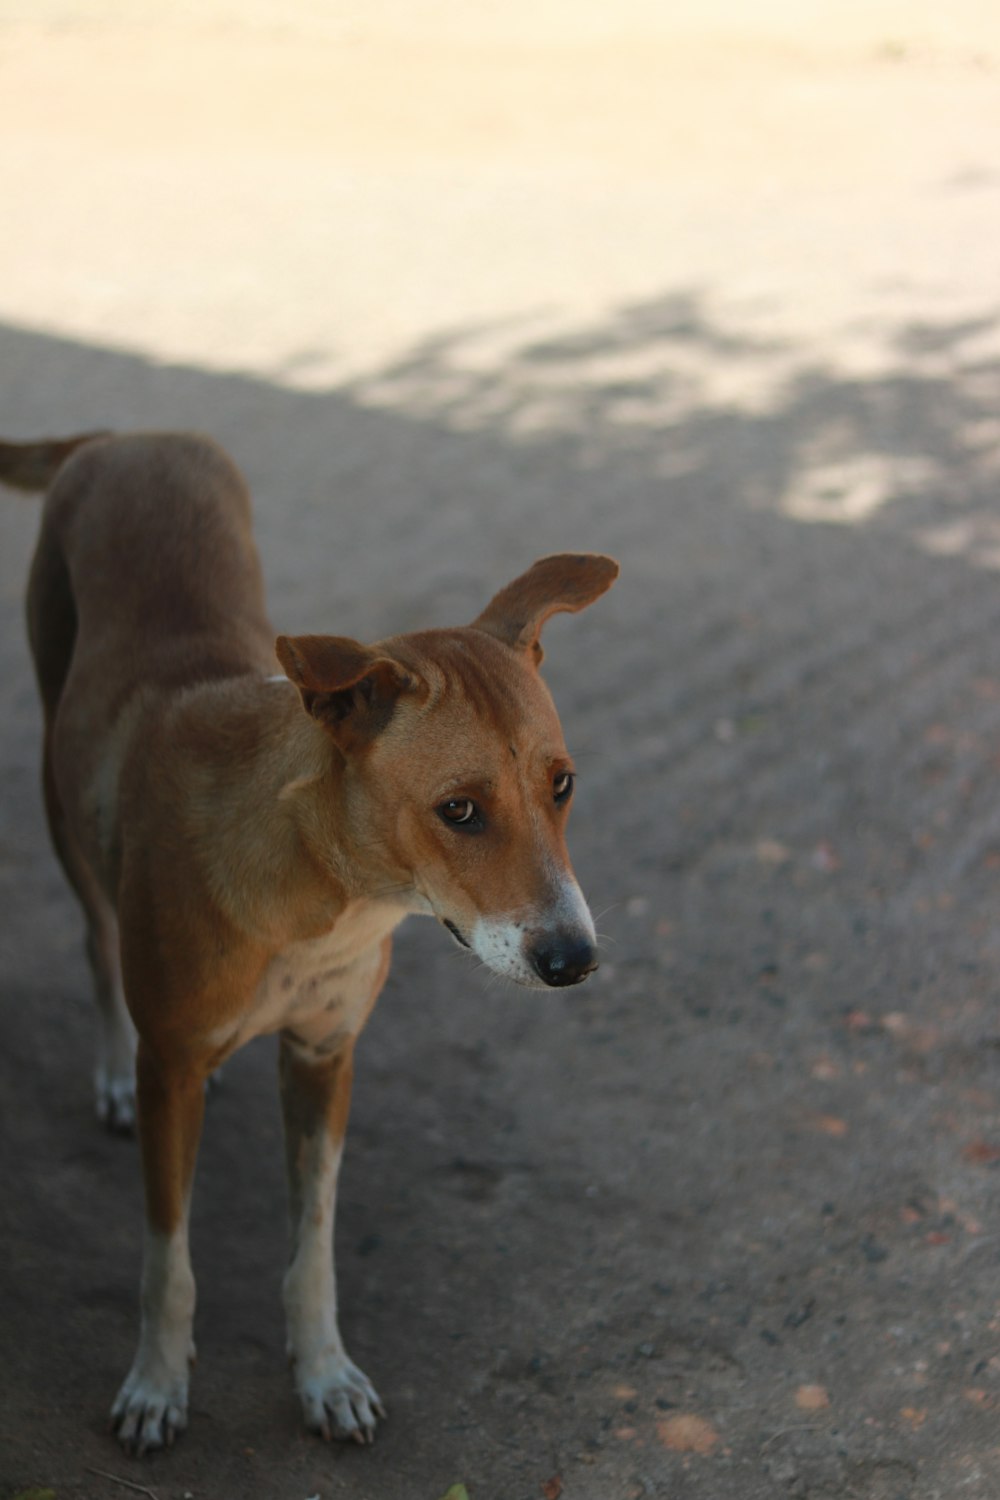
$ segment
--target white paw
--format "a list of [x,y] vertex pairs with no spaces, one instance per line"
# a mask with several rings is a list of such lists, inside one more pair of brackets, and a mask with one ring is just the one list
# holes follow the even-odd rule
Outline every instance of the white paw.
[[306,1426],[329,1442],[332,1437],[351,1440],[364,1444],[373,1442],[377,1416],[385,1419],[386,1413],[373,1386],[365,1374],[344,1355],[331,1355],[314,1360],[308,1375],[300,1368],[297,1373],[296,1384],[302,1403]]
[[113,1134],[134,1135],[136,1120],[135,1081],[133,1075],[113,1076],[99,1071],[96,1080],[96,1111],[98,1120]]
[[116,1397],[111,1414],[111,1426],[123,1448],[129,1453],[140,1456],[148,1451],[172,1445],[175,1438],[187,1426],[187,1401],[188,1383],[186,1375],[173,1377],[162,1360],[140,1364],[138,1358]]

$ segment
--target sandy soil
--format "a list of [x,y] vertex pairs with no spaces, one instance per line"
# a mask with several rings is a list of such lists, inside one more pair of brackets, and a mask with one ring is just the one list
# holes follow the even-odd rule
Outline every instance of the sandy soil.
[[190,1430],[173,1454],[139,1465],[119,1455],[103,1424],[134,1339],[141,1216],[135,1146],[104,1137],[90,1117],[90,1009],[78,918],[47,845],[37,785],[38,719],[20,614],[37,513],[22,497],[0,498],[0,1097],[4,1145],[0,1184],[0,1496],[46,1485],[62,1500],[111,1500],[138,1485],[161,1500],[436,1500],[460,1481],[474,1500],[729,1500],[995,1500],[1000,1491],[1000,1027],[997,1023],[1000,711],[1000,293],[1000,18],[992,5],[766,5],[546,4],[333,6],[221,0],[157,10],[108,0],[0,0],[0,429],[16,438],[95,424],[203,427],[227,444],[251,478],[274,618],[281,627],[373,635],[470,618],[495,587],[540,553],[568,546],[616,552],[623,582],[598,608],[550,627],[547,669],[583,772],[572,845],[608,945],[601,973],[579,993],[546,998],[485,986],[430,925],[403,929],[390,982],[362,1044],[338,1235],[344,1333],[392,1411],[373,1451],[328,1450],[299,1430],[284,1364],[279,1302],[285,1224],[272,1046],[252,1046],[234,1062],[209,1114],[194,1209],[200,1355]]

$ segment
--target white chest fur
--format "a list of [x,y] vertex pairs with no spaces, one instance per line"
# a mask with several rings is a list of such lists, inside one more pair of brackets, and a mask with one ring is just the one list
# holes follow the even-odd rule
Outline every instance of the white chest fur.
[[329,934],[292,944],[271,960],[262,976],[247,1011],[229,1031],[224,1043],[234,1050],[254,1037],[287,1028],[306,1044],[317,1047],[358,1034],[371,1007],[373,987],[382,964],[382,943],[408,912],[405,907],[389,903],[359,901],[346,908]]

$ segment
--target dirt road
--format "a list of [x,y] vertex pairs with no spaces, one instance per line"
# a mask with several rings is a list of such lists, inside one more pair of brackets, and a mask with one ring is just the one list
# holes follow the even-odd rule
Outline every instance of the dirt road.
[[373,1451],[329,1450],[300,1430],[284,1364],[279,1295],[286,1229],[272,1045],[256,1044],[234,1061],[209,1112],[193,1214],[199,1345],[191,1428],[174,1452],[141,1466],[119,1455],[103,1425],[134,1340],[141,1226],[136,1148],[103,1136],[91,1117],[89,1003],[79,921],[47,845],[37,782],[39,724],[20,613],[37,512],[23,497],[0,496],[0,1247],[0,1496],[48,1485],[60,1500],[120,1500],[125,1480],[164,1500],[436,1500],[461,1482],[473,1500],[952,1500],[1000,1495],[1000,937],[1000,512],[1000,23],[977,4],[790,5],[673,7],[554,1],[477,18],[470,6],[179,5],[155,20],[122,3],[0,3],[0,430],[17,438],[93,425],[200,426],[228,445],[252,482],[273,614],[280,628],[366,635],[472,618],[493,589],[541,552],[569,547],[619,555],[623,581],[593,612],[551,624],[545,665],[582,771],[571,844],[607,946],[602,971],[581,991],[546,998],[485,985],[430,924],[404,928],[388,986],[362,1043],[337,1238],[345,1337],[392,1413]]

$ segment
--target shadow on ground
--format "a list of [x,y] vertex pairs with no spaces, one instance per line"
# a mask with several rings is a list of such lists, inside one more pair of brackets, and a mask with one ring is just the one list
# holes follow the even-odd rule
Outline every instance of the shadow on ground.
[[300,1432],[284,1369],[279,1303],[284,1207],[271,1046],[255,1045],[234,1062],[209,1116],[196,1195],[194,1251],[200,1296],[192,1427],[175,1453],[135,1467],[103,1435],[104,1413],[131,1355],[139,1249],[139,1182],[134,1147],[104,1138],[90,1118],[86,984],[78,921],[46,844],[36,783],[38,724],[19,605],[36,523],[32,502],[6,495],[0,509],[3,986],[0,1059],[4,1123],[0,1481],[12,1489],[50,1484],[61,1500],[121,1494],[102,1469],[172,1498],[348,1496],[432,1500],[461,1480],[475,1500],[532,1500],[559,1474],[566,1498],[917,1500],[998,1492],[1000,1384],[1000,1033],[995,1010],[1000,710],[1000,529],[996,509],[1000,362],[975,355],[998,317],[885,330],[881,372],[853,378],[782,342],[714,325],[696,292],[629,309],[586,332],[515,342],[501,360],[475,362],[482,330],[442,338],[355,388],[320,393],[152,362],[10,328],[0,330],[4,433],[16,437],[100,425],[203,427],[229,447],[251,479],[275,624],[368,636],[473,617],[493,589],[538,554],[562,548],[610,550],[623,560],[623,582],[597,609],[549,628],[547,670],[583,774],[571,843],[608,946],[602,971],[581,993],[544,998],[486,985],[428,924],[403,931],[390,983],[362,1044],[338,1235],[343,1322],[350,1349],[378,1383],[392,1415],[372,1452],[329,1451]]

